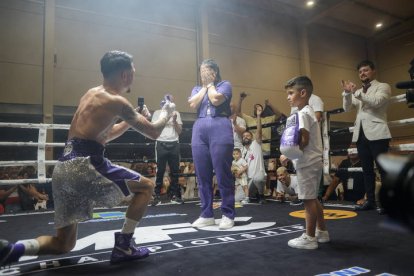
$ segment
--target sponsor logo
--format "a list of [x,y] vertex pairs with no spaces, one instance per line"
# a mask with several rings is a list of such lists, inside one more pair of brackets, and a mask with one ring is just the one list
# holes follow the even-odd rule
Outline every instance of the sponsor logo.
[[[324,214],[324,219],[330,219],[328,220],[337,219],[344,219],[351,218],[357,216],[357,213],[352,211],[339,210],[329,209],[325,209],[323,210]],[[301,211],[296,211],[289,213],[289,215],[294,217],[301,218],[305,218],[305,210],[299,210]]]
[[[136,228],[134,235],[136,243],[140,245],[146,245],[153,254],[162,254],[178,250],[192,249],[205,246],[212,246],[230,243],[247,241],[251,240],[275,237],[297,232],[301,232],[305,229],[301,224],[272,228],[268,228],[275,225],[275,222],[253,222],[249,223],[252,217],[236,217],[235,220],[239,225],[227,230],[219,230],[218,225],[219,219],[216,220],[216,225],[199,229],[193,228],[190,223],[182,223],[143,227]],[[78,239],[75,247],[71,253],[79,255],[59,258],[37,260],[38,256],[25,256],[21,257],[18,264],[6,269],[0,270],[0,276],[7,275],[19,275],[49,270],[54,270],[89,263],[96,263],[109,261],[110,254],[114,244],[114,233],[120,230],[103,231]],[[173,240],[174,234],[192,233],[199,232],[209,233],[211,231],[224,233],[221,235],[216,235],[184,240]],[[94,248],[95,252],[87,254],[79,254],[81,250]]]

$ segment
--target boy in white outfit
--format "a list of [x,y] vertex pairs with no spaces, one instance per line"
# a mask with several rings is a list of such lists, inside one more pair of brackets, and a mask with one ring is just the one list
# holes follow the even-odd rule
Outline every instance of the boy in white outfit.
[[242,202],[245,203],[248,201],[248,189],[247,176],[246,172],[248,168],[247,162],[242,158],[241,157],[241,150],[238,148],[234,148],[233,152],[232,171],[233,174],[235,178],[235,191],[236,189],[235,195],[237,195],[237,190],[240,185],[243,190],[245,196]]
[[298,183],[298,198],[303,200],[305,209],[306,232],[299,237],[291,240],[287,243],[290,247],[302,249],[314,249],[318,248],[318,242],[322,243],[329,242],[329,234],[326,228],[322,206],[317,198],[318,193],[318,189],[322,174],[322,147],[320,130],[317,119],[313,110],[309,105],[309,99],[313,91],[313,85],[310,79],[305,76],[300,76],[289,80],[285,86],[287,94],[287,99],[291,106],[298,108],[299,128],[299,148],[303,151],[303,155],[294,161],[296,164],[296,171]]

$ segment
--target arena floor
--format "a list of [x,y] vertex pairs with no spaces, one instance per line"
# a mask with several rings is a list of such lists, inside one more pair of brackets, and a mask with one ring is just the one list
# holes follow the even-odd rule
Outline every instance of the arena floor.
[[[136,243],[150,247],[152,253],[147,259],[115,265],[109,263],[110,252],[113,245],[113,234],[122,226],[125,208],[95,210],[94,220],[80,224],[77,246],[70,254],[59,256],[45,256],[33,258],[21,258],[19,262],[6,269],[0,270],[0,275],[70,275],[204,275],[414,275],[414,234],[403,234],[382,226],[386,217],[378,215],[375,211],[354,213],[348,205],[331,205],[326,207],[325,214],[332,241],[327,244],[321,244],[318,250],[303,250],[293,249],[287,246],[287,241],[300,235],[304,227],[303,206],[291,206],[287,203],[269,201],[264,205],[250,204],[237,207],[236,225],[232,230],[220,231],[217,226],[201,229],[192,228],[191,223],[199,216],[199,202],[193,202],[180,205],[163,205],[149,208],[145,217],[141,222],[135,233]],[[0,216],[0,237],[13,241],[20,239],[26,239],[45,234],[53,234],[53,211],[27,214],[7,215]],[[216,219],[222,216],[217,208]]]

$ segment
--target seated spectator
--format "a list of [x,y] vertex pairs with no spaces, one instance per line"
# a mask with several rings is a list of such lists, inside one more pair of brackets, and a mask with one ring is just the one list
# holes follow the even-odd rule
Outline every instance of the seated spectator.
[[326,190],[322,199],[324,201],[328,200],[335,190],[339,184],[342,183],[344,192],[343,199],[346,201],[350,201],[355,203],[360,200],[364,198],[365,191],[363,173],[361,172],[350,172],[346,169],[356,167],[361,167],[361,162],[357,153],[349,153],[347,159],[343,160],[338,167],[338,171],[336,173],[333,177],[332,181]]
[[[21,210],[27,211],[34,210],[35,210],[35,206],[39,203],[38,207],[43,207],[43,205],[45,210],[46,208],[47,200],[49,199],[48,195],[46,193],[38,192],[40,191],[36,188],[34,184],[21,184],[19,185],[18,186],[18,193],[20,201]],[[23,171],[18,175],[18,179],[28,179],[32,178],[27,171]]]
[[269,194],[270,196],[275,198],[276,196],[275,191],[276,193],[277,183],[277,172],[278,164],[277,164],[275,159],[270,159],[268,164],[267,173],[267,179],[269,190]]
[[286,168],[288,173],[291,174],[295,174],[296,172],[293,162],[288,158],[284,155],[280,155],[279,160],[282,166]]
[[277,169],[277,180],[278,178],[276,193],[276,199],[281,201],[282,203],[286,200],[290,200],[292,202],[298,203],[300,202],[296,202],[297,198],[297,184],[298,186],[296,175],[293,175],[289,174],[286,168],[282,166]]
[[5,206],[8,199],[10,195],[12,195],[17,189],[17,185],[13,185],[15,186],[0,186],[0,214],[6,213],[5,212],[6,208]]
[[[188,176],[184,178],[186,183],[185,186],[186,187],[183,196],[184,199],[193,199],[197,197],[196,190],[196,177],[194,176]],[[195,170],[194,165],[193,163],[189,163],[188,166],[186,166],[183,172],[183,173],[188,174],[195,174]]]

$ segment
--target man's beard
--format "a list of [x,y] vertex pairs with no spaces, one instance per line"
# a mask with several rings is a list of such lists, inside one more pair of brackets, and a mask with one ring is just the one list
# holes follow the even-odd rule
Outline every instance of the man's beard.
[[253,142],[250,140],[243,140],[242,143],[242,145],[246,146],[251,144]]

